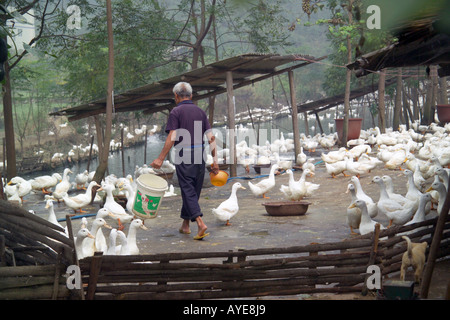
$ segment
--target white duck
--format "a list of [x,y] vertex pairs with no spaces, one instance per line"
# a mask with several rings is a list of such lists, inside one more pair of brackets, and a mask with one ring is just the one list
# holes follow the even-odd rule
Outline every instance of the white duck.
[[116,218],[119,225],[119,230],[123,230],[124,226],[123,223],[129,223],[133,219],[133,215],[128,214],[124,208],[118,203],[114,199],[113,190],[115,190],[115,186],[109,183],[104,183],[102,186],[106,193],[106,197],[105,202],[103,207],[113,214]]
[[351,181],[355,187],[356,191],[356,195],[357,199],[365,201],[368,209],[368,213],[371,218],[373,218],[377,216],[378,212],[377,203],[373,201],[373,199],[365,193],[361,185],[360,180],[355,176],[351,176]]
[[62,178],[60,174],[59,173],[55,173],[51,175],[52,176],[46,175],[37,177],[32,180],[31,183],[33,190],[41,190],[44,194],[48,194],[50,193],[47,189],[54,187]]
[[[130,255],[131,253],[130,248],[128,244],[128,239],[124,232],[118,230],[117,233],[121,243],[117,248],[118,249],[120,249],[120,252],[119,250],[115,251],[120,255]],[[136,254],[140,253],[139,252],[139,250],[137,253],[133,253]]]
[[302,165],[302,169],[304,170],[308,169],[312,172],[315,173],[315,169],[314,158],[308,158],[308,160]]
[[31,182],[24,179],[20,177],[16,176],[17,177],[13,177],[8,183],[8,185],[13,184],[18,185],[17,193],[21,200],[24,202],[23,198],[29,194],[32,190]]
[[333,163],[335,162],[344,160],[344,158],[348,151],[347,150],[345,147],[341,147],[336,151],[331,151],[326,154],[322,153],[321,156],[321,158],[324,162],[329,163]]
[[303,147],[300,147],[300,152],[297,156],[296,164],[300,166],[303,166],[304,162],[305,164],[307,160],[307,157],[303,150]]
[[355,188],[353,184],[348,184],[347,192],[351,192],[351,202],[349,206],[347,208],[347,214],[346,219],[347,223],[350,228],[351,232],[351,234],[359,234],[354,231],[354,229],[359,229],[359,227],[361,220],[361,208],[360,210],[357,206],[350,208],[357,200],[356,196],[356,192]]
[[117,252],[119,251],[120,253],[120,249],[118,251],[117,249],[116,242],[118,229],[114,228],[112,229],[111,230],[109,236],[108,249],[105,254],[106,255],[117,255]]
[[389,228],[393,223],[397,225],[402,225],[409,221],[410,221],[416,210],[413,205],[407,206],[409,205],[402,206],[396,201],[390,199],[386,190],[386,187],[383,181],[379,176],[375,176],[372,181],[379,185],[380,189],[380,197],[377,203],[378,210],[389,218]]
[[402,170],[401,165],[407,161],[406,155],[407,153],[404,149],[400,149],[400,150],[395,151],[391,156],[389,160],[385,163],[385,167],[391,170]]
[[413,174],[414,182],[415,186],[421,191],[425,189],[426,184],[426,180],[420,170],[419,165],[420,164],[416,164],[415,170]]
[[371,166],[366,165],[365,163],[352,161],[354,160],[352,159],[354,158],[348,157],[345,158],[346,162],[346,171],[353,175],[355,175],[359,178],[361,174],[367,174],[371,170]]
[[347,168],[347,160],[343,160],[332,163],[325,162],[326,169],[327,173],[331,175],[333,177],[331,178],[336,178],[336,175],[343,173],[342,174],[347,177],[348,176],[345,172],[345,171]]
[[[101,249],[98,251],[106,252],[107,244],[107,242],[102,230],[102,228],[100,228],[94,236],[95,236],[96,248],[97,248]],[[115,219],[116,217],[110,212],[105,208],[100,208],[102,209],[99,209],[96,215],[96,219],[99,218],[105,219],[109,217],[110,218]]]
[[[96,190],[96,191],[101,190],[100,186],[94,181],[91,181],[85,193],[79,194],[75,196],[69,197],[67,193],[63,194],[63,200],[66,205],[71,208],[75,211],[75,214],[79,209],[79,213],[87,213],[81,209],[87,206],[91,203],[94,191]],[[95,189],[99,188],[98,190]]]
[[276,164],[277,164],[279,169],[285,169],[283,170],[292,169],[293,162],[294,161],[290,160],[281,159],[278,153],[276,152],[274,152],[274,156],[276,160]]
[[148,228],[146,227],[141,219],[134,219],[130,224],[128,233],[127,238],[127,243],[129,250],[129,254],[132,255],[138,255],[140,251],[137,245],[136,241],[136,237],[137,231],[139,228],[144,230],[148,230]]
[[[420,206],[419,200],[423,194],[416,186],[414,182],[413,172],[408,169],[404,169],[404,173],[407,177],[408,180],[407,185],[407,192],[405,196],[408,200],[413,201],[417,201]],[[428,202],[425,209],[426,214],[430,213],[431,207],[431,202]]]
[[86,238],[94,239],[94,236],[90,233],[88,229],[84,228],[81,228],[78,232],[76,237],[75,240],[75,247],[78,259],[81,259],[85,258],[83,251],[83,243]]
[[81,173],[79,173],[75,176],[76,188],[79,189],[85,189],[85,186],[88,180],[89,174],[87,170],[86,170]]
[[231,194],[228,199],[222,202],[217,208],[212,208],[212,212],[218,220],[226,222],[226,226],[232,225],[228,221],[237,214],[239,210],[237,194],[237,189],[247,189],[238,182],[233,184]]
[[271,168],[268,178],[262,180],[255,184],[249,181],[248,184],[250,189],[255,196],[263,196],[263,198],[269,198],[264,195],[269,191],[274,187],[275,187],[275,172],[278,168],[278,164],[274,164]]
[[127,197],[126,210],[130,213],[132,213],[132,209],[134,204],[136,194],[136,190],[133,188],[129,182],[125,182],[120,188],[125,190],[126,199]]
[[[130,254],[127,237],[126,237],[125,233],[114,228],[114,229],[111,230],[109,237],[109,242],[108,249],[106,253],[106,255],[128,255]],[[122,244],[118,245],[117,244],[117,237],[119,237],[120,243]]]
[[[389,198],[393,200],[398,202],[399,204],[403,206],[412,202],[408,199],[400,194],[396,193],[395,194],[392,178],[389,176],[385,175],[381,177],[385,185],[387,194],[388,194]],[[418,207],[414,208],[417,209],[417,208]],[[418,206],[418,201],[417,204]]]
[[437,191],[439,195],[438,205],[437,209],[437,213],[440,214],[442,211],[445,201],[447,193],[445,186],[443,183],[436,181],[425,191],[428,192],[429,192],[433,190]]
[[97,247],[97,240],[96,242],[97,232],[101,229],[99,228],[105,227],[111,229],[111,225],[110,227],[103,218],[97,218],[93,221],[92,226],[90,232],[94,237],[95,238],[85,238],[82,244],[83,255],[84,257],[93,256],[95,252],[106,252],[107,250],[107,245],[106,248],[104,243],[101,243],[101,247]]
[[440,179],[448,191],[449,176],[447,170],[443,168],[438,168],[435,170],[435,174],[439,176]]
[[164,197],[170,197],[178,195],[175,192],[173,184],[170,184],[169,188],[166,192],[165,190]]
[[430,204],[431,200],[431,196],[429,193],[425,193],[420,196],[419,201],[419,205],[413,217],[409,222],[405,223],[405,225],[407,225],[420,222],[425,221],[426,209],[426,207]]
[[[368,233],[373,232],[377,223],[377,222],[371,219],[368,213],[366,202],[362,200],[356,200],[354,203],[349,206],[349,210],[350,209],[357,207],[361,210],[361,220],[359,226],[359,232],[362,236]],[[380,224],[380,230],[385,229],[385,227],[384,226]]]
[[295,181],[293,172],[290,169],[285,171],[288,174],[289,178],[289,182],[288,186],[282,185],[281,184],[280,190],[285,196],[288,200],[294,201],[298,201],[302,199],[306,194],[306,187],[304,183],[306,175],[306,174],[310,173],[305,170],[304,170],[301,177],[298,181]]
[[52,199],[51,199],[46,200],[45,210],[46,208],[49,214],[47,218],[47,222],[48,221],[64,229],[64,228],[57,220],[55,212],[54,213],[53,201]]
[[52,195],[57,201],[59,204],[59,201],[63,199],[62,198],[63,194],[68,192],[71,186],[69,174],[73,172],[68,168],[66,168],[63,173],[63,176],[61,182],[60,182],[56,185]]

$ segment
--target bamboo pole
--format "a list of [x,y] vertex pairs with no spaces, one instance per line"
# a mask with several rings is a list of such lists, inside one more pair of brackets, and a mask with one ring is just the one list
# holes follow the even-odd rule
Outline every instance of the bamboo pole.
[[228,111],[228,135],[229,139],[230,159],[230,176],[234,178],[237,174],[236,143],[235,138],[236,140],[235,133],[235,104],[233,88],[233,78],[232,71],[227,71],[226,74],[227,101]]
[[298,121],[298,112],[296,98],[296,93],[294,79],[294,75],[292,70],[289,70],[288,73],[289,84],[292,115],[292,126],[294,142],[294,151],[295,163],[297,162],[297,158],[299,153],[300,153],[300,137]]

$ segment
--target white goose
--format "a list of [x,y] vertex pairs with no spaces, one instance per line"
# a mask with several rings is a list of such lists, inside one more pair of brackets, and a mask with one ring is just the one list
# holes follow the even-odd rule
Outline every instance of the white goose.
[[114,199],[113,190],[115,190],[115,186],[109,183],[104,183],[102,186],[106,193],[106,199],[103,207],[105,208],[115,216],[119,225],[119,230],[124,230],[124,223],[128,223],[132,220],[134,216],[127,213],[125,209],[118,203]]
[[275,186],[275,172],[278,168],[278,164],[274,164],[271,168],[268,178],[262,180],[255,184],[249,181],[248,184],[250,189],[255,196],[263,196],[263,198],[269,198],[264,195]]
[[238,182],[232,185],[232,192],[228,199],[224,201],[216,208],[212,208],[212,213],[221,221],[225,221],[227,226],[231,225],[228,221],[237,214],[239,210],[237,194],[237,189],[247,189]]

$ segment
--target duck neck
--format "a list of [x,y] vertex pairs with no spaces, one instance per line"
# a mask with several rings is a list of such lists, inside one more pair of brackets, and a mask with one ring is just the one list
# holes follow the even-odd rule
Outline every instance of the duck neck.
[[127,238],[127,241],[134,240],[136,239],[137,229],[136,227],[133,227],[133,224],[131,224],[129,230]]
[[371,219],[368,213],[368,211],[367,206],[363,206],[362,208],[361,206],[361,222],[366,223],[371,221]]
[[386,188],[385,184],[381,181],[379,182],[378,182],[380,189],[380,198],[383,199],[389,199],[389,196],[386,190]]

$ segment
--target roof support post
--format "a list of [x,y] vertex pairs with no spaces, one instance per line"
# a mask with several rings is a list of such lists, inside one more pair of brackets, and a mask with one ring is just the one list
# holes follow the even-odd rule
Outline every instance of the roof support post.
[[236,143],[235,138],[236,140],[235,129],[235,104],[233,88],[233,80],[232,71],[227,71],[226,74],[227,101],[228,111],[228,138],[230,153],[230,176],[234,178],[237,174],[236,153]]
[[295,162],[297,162],[297,157],[300,152],[300,138],[298,120],[298,114],[295,89],[294,80],[293,70],[289,70],[288,73],[289,82],[290,94],[291,101],[292,119],[293,134],[294,140],[294,150]]

